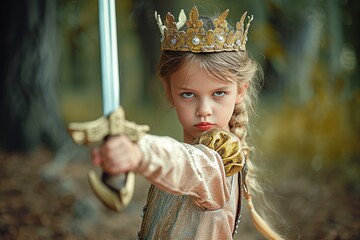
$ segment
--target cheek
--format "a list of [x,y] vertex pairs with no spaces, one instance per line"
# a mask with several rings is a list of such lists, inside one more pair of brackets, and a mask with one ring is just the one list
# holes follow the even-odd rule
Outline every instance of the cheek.
[[235,107],[236,103],[237,105],[236,98],[235,96],[233,99],[229,99],[225,102],[224,102],[222,106],[218,108],[219,117],[223,118],[221,119],[226,119],[230,120],[231,117],[234,111]]
[[173,105],[176,111],[178,118],[181,123],[186,123],[191,115],[191,109],[188,105],[175,102],[177,101],[175,100]]
[[187,115],[188,114],[188,110],[189,110],[186,106],[179,104],[178,105],[175,101],[174,106],[174,107],[179,117],[181,116],[182,117]]

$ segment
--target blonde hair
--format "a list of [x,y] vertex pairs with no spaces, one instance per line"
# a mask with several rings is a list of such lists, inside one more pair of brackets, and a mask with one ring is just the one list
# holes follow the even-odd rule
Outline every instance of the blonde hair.
[[247,143],[247,134],[249,127],[249,111],[253,111],[253,101],[256,100],[259,86],[256,80],[263,74],[259,65],[249,57],[247,52],[229,52],[207,53],[197,53],[169,51],[164,51],[160,59],[158,67],[158,74],[162,81],[165,88],[168,101],[172,104],[170,84],[170,76],[175,72],[181,68],[184,63],[189,63],[196,62],[209,74],[220,80],[230,82],[235,81],[241,88],[245,83],[248,89],[244,91],[243,100],[240,104],[235,105],[234,111],[229,123],[230,131],[239,137],[243,150],[246,156],[246,163],[248,170],[246,178],[247,191],[244,191],[252,217],[254,223],[259,232],[269,239],[282,239],[282,237],[272,229],[268,223],[258,214],[254,207],[252,199],[252,195],[263,195],[264,192],[261,186],[257,181],[256,168],[249,156],[250,148]]

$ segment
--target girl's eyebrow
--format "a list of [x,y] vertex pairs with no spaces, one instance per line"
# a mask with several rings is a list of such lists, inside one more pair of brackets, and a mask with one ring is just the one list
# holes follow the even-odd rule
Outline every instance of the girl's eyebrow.
[[[227,86],[222,87],[216,88],[212,90],[213,92],[220,91],[224,91],[229,90],[229,87]],[[183,91],[195,91],[195,90],[190,88],[184,87],[178,87],[175,89]]]
[[192,89],[185,87],[176,87],[177,90],[189,91],[187,90],[191,91],[190,90],[192,91]]
[[224,91],[229,90],[229,87],[227,86],[223,86],[225,87],[221,87],[213,90],[214,91]]

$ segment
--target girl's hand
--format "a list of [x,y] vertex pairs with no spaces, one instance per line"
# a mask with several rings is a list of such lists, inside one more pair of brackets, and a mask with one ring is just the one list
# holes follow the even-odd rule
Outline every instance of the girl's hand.
[[114,136],[105,141],[100,147],[96,148],[92,151],[92,157],[94,165],[102,167],[103,171],[111,175],[115,175],[135,170],[139,165],[142,159],[142,154],[138,145],[130,140],[125,136]]

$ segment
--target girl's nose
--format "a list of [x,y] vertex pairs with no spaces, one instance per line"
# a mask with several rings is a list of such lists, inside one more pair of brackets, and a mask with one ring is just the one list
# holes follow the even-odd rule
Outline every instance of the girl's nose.
[[202,100],[198,102],[200,103],[199,104],[196,111],[196,115],[201,117],[210,116],[212,114],[212,110],[211,105],[207,100]]

